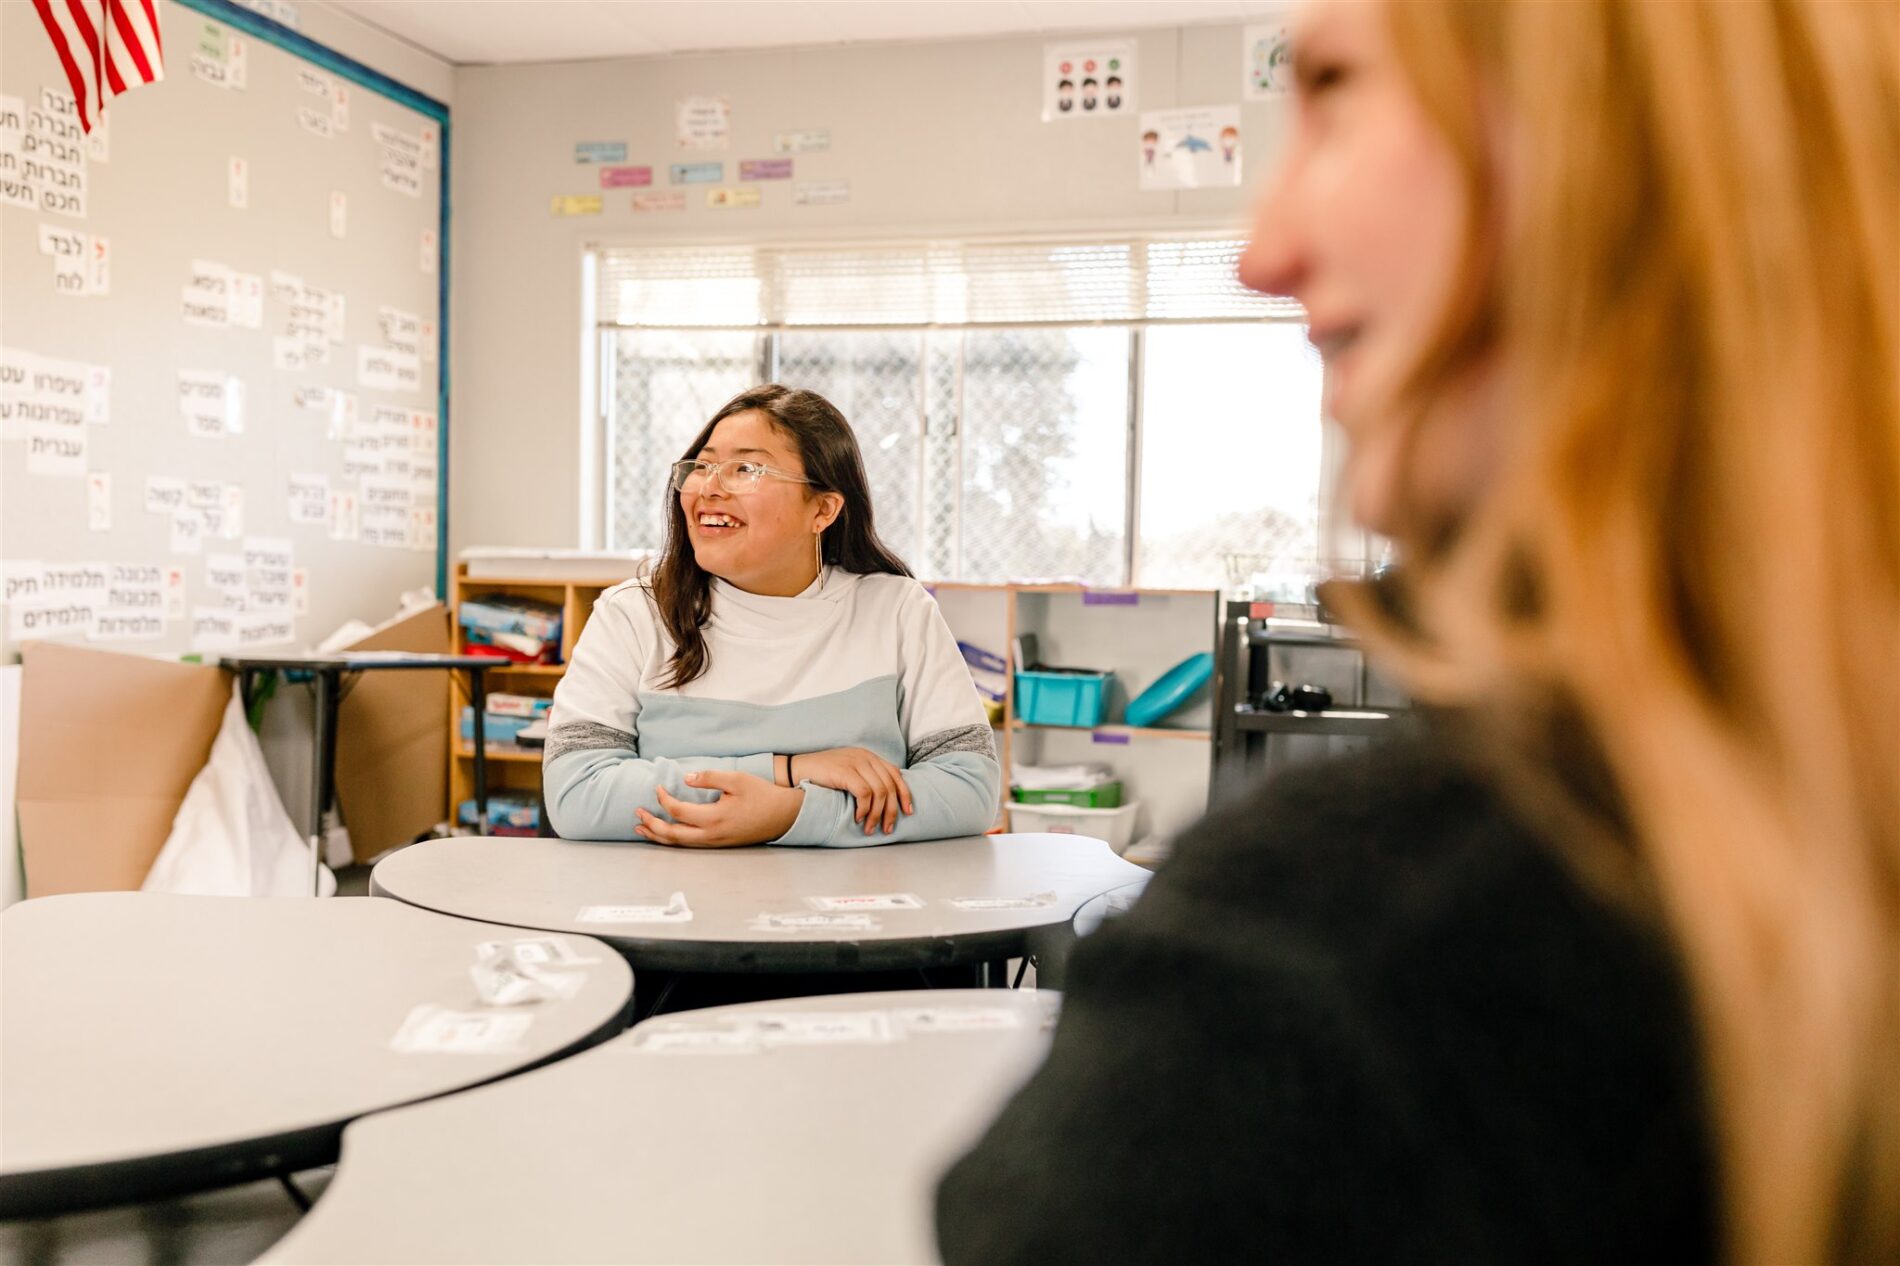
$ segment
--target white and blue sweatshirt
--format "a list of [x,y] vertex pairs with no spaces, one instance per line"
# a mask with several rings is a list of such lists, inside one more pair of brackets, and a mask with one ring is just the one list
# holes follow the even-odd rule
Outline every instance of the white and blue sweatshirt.
[[863,747],[904,770],[915,808],[889,833],[866,834],[854,820],[851,794],[802,782],[804,807],[778,845],[852,846],[977,834],[988,830],[996,816],[1001,780],[991,728],[959,650],[931,595],[913,578],[825,568],[811,587],[795,597],[760,596],[714,579],[710,614],[704,626],[708,671],[679,689],[664,686],[674,645],[663,626],[647,578],[635,578],[600,595],[554,697],[542,774],[549,821],[563,838],[633,840],[637,805],[665,819],[655,788],[689,802],[714,802],[717,790],[685,786],[686,774],[710,769],[735,770],[774,780],[774,757],[844,747]]

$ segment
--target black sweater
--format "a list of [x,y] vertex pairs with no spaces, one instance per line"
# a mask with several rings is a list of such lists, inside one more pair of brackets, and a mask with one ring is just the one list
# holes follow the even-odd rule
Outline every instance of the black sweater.
[[1663,936],[1592,897],[1467,765],[1421,739],[1344,761],[1294,770],[1191,830],[1130,912],[1076,946],[1050,1059],[940,1187],[938,1237],[949,1266],[1119,1262],[1698,1263],[1718,1257],[1715,1168],[1696,1039],[1679,965]]

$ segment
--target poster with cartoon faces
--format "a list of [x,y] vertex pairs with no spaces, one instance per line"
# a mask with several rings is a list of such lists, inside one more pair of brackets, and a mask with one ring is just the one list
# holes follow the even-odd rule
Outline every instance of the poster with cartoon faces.
[[1080,118],[1129,116],[1135,112],[1135,41],[1128,41],[1082,45],[1048,45],[1044,49],[1042,118],[1045,122]]
[[1292,91],[1293,71],[1289,26],[1285,21],[1246,26],[1243,31],[1243,100],[1260,100],[1286,96]]
[[1240,186],[1242,161],[1239,106],[1185,108],[1145,112],[1140,115],[1139,152],[1140,188],[1145,191]]

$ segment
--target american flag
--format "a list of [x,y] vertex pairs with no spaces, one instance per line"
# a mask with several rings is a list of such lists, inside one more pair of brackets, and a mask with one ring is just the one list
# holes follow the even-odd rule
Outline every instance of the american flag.
[[84,129],[89,132],[98,113],[112,97],[163,78],[161,35],[154,0],[33,0],[67,76]]

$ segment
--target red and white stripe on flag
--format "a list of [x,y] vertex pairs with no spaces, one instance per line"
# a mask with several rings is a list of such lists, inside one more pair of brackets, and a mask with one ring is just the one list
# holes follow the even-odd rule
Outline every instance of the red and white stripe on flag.
[[155,0],[33,0],[68,79],[84,129],[89,132],[98,113],[112,97],[163,77],[161,38]]

